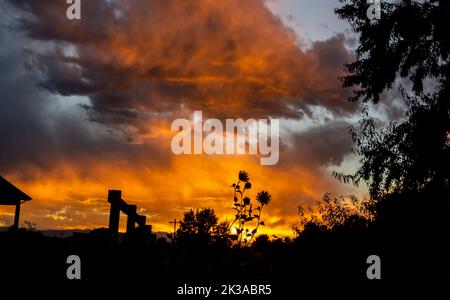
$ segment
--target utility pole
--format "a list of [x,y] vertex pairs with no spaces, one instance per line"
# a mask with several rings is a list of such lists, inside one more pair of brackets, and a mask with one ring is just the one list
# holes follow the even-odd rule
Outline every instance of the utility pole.
[[177,224],[181,224],[181,221],[177,221],[175,218],[174,220],[169,222],[171,224],[173,224],[173,238],[175,238],[176,234],[176,228]]

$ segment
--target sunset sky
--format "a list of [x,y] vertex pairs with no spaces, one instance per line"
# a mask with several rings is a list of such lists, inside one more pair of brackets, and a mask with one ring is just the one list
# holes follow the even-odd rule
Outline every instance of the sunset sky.
[[[332,170],[353,171],[358,160],[349,153],[352,143],[346,128],[358,119],[360,108],[346,99],[352,92],[342,88],[338,77],[343,75],[342,64],[352,61],[355,41],[346,23],[337,19],[332,10],[339,5],[338,0],[266,0],[215,1],[211,0],[184,1],[166,0],[82,0],[82,20],[69,21],[66,17],[66,5],[64,0],[7,0],[0,3],[0,137],[0,174],[32,197],[32,201],[22,206],[21,221],[29,220],[42,229],[86,228],[107,227],[109,208],[106,198],[108,189],[121,189],[125,200],[136,205],[156,231],[171,231],[170,219],[181,218],[187,208],[213,207],[222,221],[232,216],[232,184],[240,170],[248,170],[253,186],[250,196],[263,189],[271,192],[273,200],[265,212],[266,233],[289,234],[298,219],[297,205],[312,204],[328,192],[338,195],[366,195],[364,187],[357,188],[337,182],[332,176]],[[191,119],[194,110],[201,110],[205,118],[260,119],[277,118],[281,121],[280,160],[275,166],[261,166],[256,155],[174,155],[169,146],[174,133],[169,128],[175,118]],[[12,225],[13,207],[0,206],[0,226]],[[380,104],[381,113],[396,113],[385,110]]]

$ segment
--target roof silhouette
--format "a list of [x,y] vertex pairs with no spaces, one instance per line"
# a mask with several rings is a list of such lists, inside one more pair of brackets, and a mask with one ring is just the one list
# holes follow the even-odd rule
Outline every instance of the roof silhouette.
[[0,205],[14,205],[19,204],[26,201],[30,201],[32,198],[23,192],[11,183],[1,176],[0,177]]

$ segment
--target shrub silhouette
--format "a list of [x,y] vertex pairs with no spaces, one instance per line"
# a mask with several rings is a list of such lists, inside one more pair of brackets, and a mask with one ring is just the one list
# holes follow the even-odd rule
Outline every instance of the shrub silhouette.
[[367,200],[360,200],[355,197],[332,197],[331,193],[326,193],[321,201],[316,202],[314,206],[305,208],[302,204],[298,206],[299,220],[299,226],[294,226],[293,229],[299,236],[307,232],[317,230],[319,231],[328,230],[332,231],[338,228],[346,228],[367,227],[368,223],[372,221],[374,217],[373,210],[373,201]]

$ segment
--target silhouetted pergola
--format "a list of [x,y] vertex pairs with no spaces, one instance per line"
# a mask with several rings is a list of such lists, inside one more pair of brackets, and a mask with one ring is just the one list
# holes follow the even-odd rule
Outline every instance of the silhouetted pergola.
[[20,207],[22,203],[32,200],[32,198],[30,197],[0,175],[0,205],[12,205],[16,206],[15,211],[14,223],[13,228],[18,229],[19,225],[20,211]]

